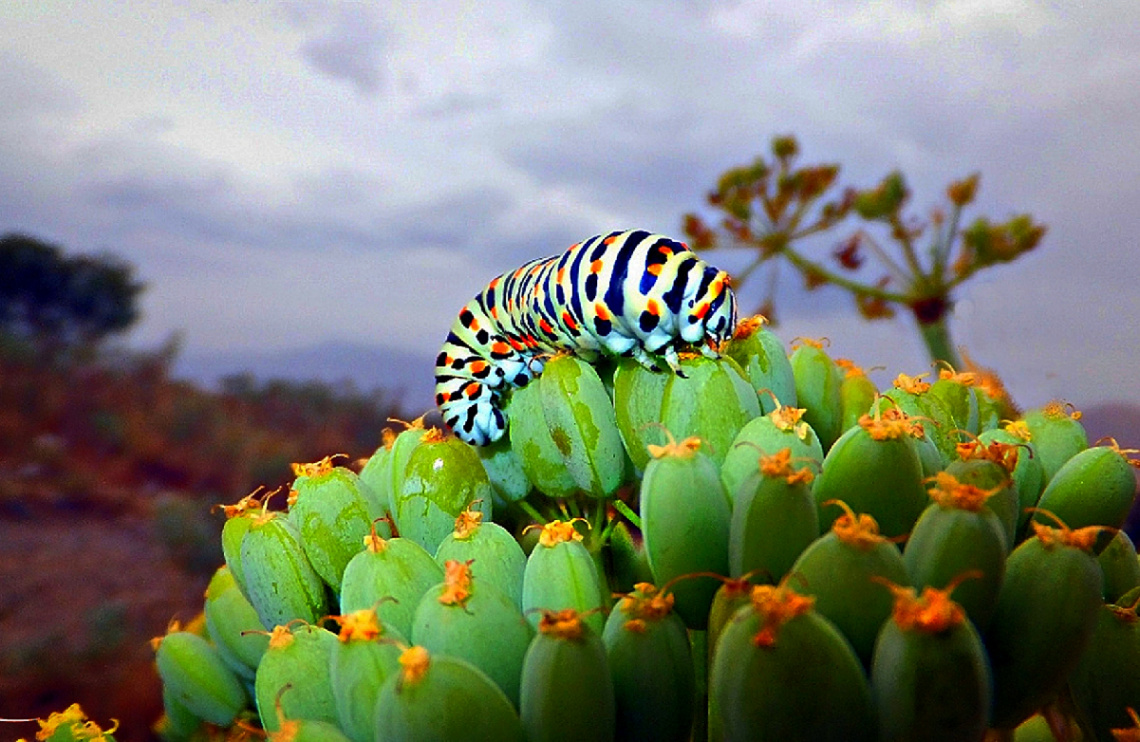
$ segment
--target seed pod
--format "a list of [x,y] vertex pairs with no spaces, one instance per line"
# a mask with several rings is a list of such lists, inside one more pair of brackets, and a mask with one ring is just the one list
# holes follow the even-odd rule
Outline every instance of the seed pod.
[[823,450],[827,452],[842,432],[842,415],[840,389],[842,382],[842,373],[825,351],[821,342],[801,338],[789,357],[795,380],[797,405],[806,409],[804,418],[818,435]]
[[844,513],[831,524],[831,531],[813,542],[799,557],[789,572],[804,584],[804,593],[815,597],[815,610],[834,624],[848,640],[864,664],[870,664],[875,640],[883,623],[891,615],[892,603],[891,596],[871,581],[876,577],[902,585],[909,583],[906,567],[896,545],[880,534],[876,520],[868,514],[855,514],[842,500],[826,503],[828,507],[838,506]]
[[[176,698],[169,688],[162,688],[163,714],[153,729],[164,742],[185,742],[193,739],[202,732],[204,721],[192,712],[180,701]],[[96,737],[89,742],[103,742]],[[62,742],[53,737],[47,739]],[[70,737],[67,742],[72,742]]]
[[1056,401],[1052,401],[1043,407],[1030,410],[1025,413],[1022,421],[1028,431],[1029,439],[1034,445],[1042,464],[1046,483],[1048,483],[1065,462],[1088,447],[1088,436],[1083,426],[1079,421],[1083,415],[1071,405]]
[[204,614],[208,633],[219,654],[229,667],[242,678],[252,681],[257,666],[268,644],[268,638],[262,635],[249,633],[264,629],[256,611],[238,588],[229,568],[222,566],[215,573],[207,587]]
[[[903,559],[915,589],[948,585],[961,574],[977,573],[977,577],[957,588],[956,603],[961,606],[977,628],[984,631],[991,617],[1003,577],[1008,549],[1005,527],[996,514],[986,506],[986,502],[1001,490],[982,490],[975,486],[959,482],[953,475],[942,471],[934,479],[929,493],[934,502],[925,510],[913,529],[903,552]],[[898,598],[896,594],[896,613],[898,609]]]
[[401,669],[385,681],[376,707],[375,724],[375,739],[402,742],[465,740],[473,742],[523,742],[524,736],[519,719],[507,698],[485,674],[461,659],[431,654],[422,647],[414,646],[399,655]]
[[1056,738],[1052,732],[1049,722],[1042,714],[1038,713],[1029,718],[1015,729],[1013,735],[1013,742],[1056,742]]
[[829,621],[812,608],[813,598],[796,593],[786,586],[754,586],[749,604],[738,611],[721,634],[710,677],[710,706],[716,708],[725,740],[768,740],[786,742],[801,740],[874,740],[877,734],[872,698],[863,670],[850,645]]
[[381,517],[385,513],[373,514],[362,491],[364,486],[355,473],[343,467],[333,467],[332,457],[327,457],[318,462],[307,464],[293,463],[293,470],[296,477],[290,496],[289,518],[301,535],[301,543],[309,562],[320,577],[334,590],[339,588],[345,567],[354,555],[360,551],[362,539],[370,532],[373,517]]
[[775,453],[784,448],[791,448],[791,458],[796,468],[801,469],[821,464],[824,456],[818,437],[808,424],[801,419],[805,411],[801,408],[781,406],[771,412],[751,420],[738,433],[726,455],[721,467],[721,478],[731,502],[735,501],[737,490],[747,477],[759,471],[757,453]]
[[268,738],[273,742],[280,740],[286,740],[290,742],[352,742],[336,725],[327,722],[307,719],[282,720],[280,731]]
[[1115,603],[1124,595],[1140,584],[1140,566],[1135,548],[1131,539],[1124,530],[1117,532],[1098,556],[1098,562],[1104,578],[1104,598],[1106,603]]
[[515,603],[493,584],[474,580],[469,563],[450,560],[445,563],[445,582],[428,590],[419,603],[413,621],[411,640],[434,654],[443,654],[466,660],[493,680],[516,708],[519,701],[519,682],[524,657],[534,632]]
[[[255,682],[255,699],[263,727],[272,732],[279,730],[281,713],[287,718],[325,721],[335,724],[338,719],[335,699],[330,680],[330,670],[332,653],[337,643],[337,637],[326,629],[300,622],[275,627],[271,633],[267,650],[257,670]],[[281,692],[286,686],[292,686],[286,694]]]
[[738,576],[751,572],[765,573],[769,580],[780,581],[798,557],[819,535],[819,524],[817,510],[810,486],[814,475],[810,469],[793,467],[791,448],[785,448],[771,456],[761,456],[757,473],[749,476],[742,485],[731,513],[729,545],[729,567],[731,575]]
[[[1132,470],[1133,466],[1140,467],[1140,460],[1129,459],[1127,454],[1136,453],[1136,449],[1121,449],[1114,440],[1109,439],[1109,445],[1088,448],[1074,455],[1057,469],[1042,493],[1039,503],[1040,508],[1051,512],[1074,528],[1092,525],[1102,525],[1115,529],[1123,526],[1136,494],[1136,480]],[[1033,518],[1042,523],[1042,515],[1039,511]]]
[[767,319],[760,315],[740,320],[733,335],[724,346],[723,353],[734,360],[745,373],[753,388],[758,394],[762,413],[768,413],[781,404],[795,406],[797,402],[794,374],[783,343],[775,334],[765,327]]
[[382,443],[364,463],[360,470],[359,479],[362,485],[361,492],[368,504],[372,522],[382,521],[384,530],[381,534],[384,538],[392,537],[386,518],[390,518],[390,510],[392,475],[392,450],[397,435],[391,428],[384,428],[382,432]]
[[603,546],[602,557],[607,568],[603,571],[611,577],[610,587],[614,592],[631,591],[637,583],[652,581],[652,572],[649,567],[647,555],[642,542],[635,541],[626,523],[619,520],[612,528],[608,542]]
[[[244,575],[242,571],[240,557],[241,543],[255,517],[263,513],[263,502],[257,496],[261,489],[259,488],[233,505],[220,505],[227,519],[222,529],[221,540],[224,559],[239,589],[246,595]],[[267,498],[278,491],[267,494]]]
[[[640,506],[645,547],[650,568],[657,584],[667,584],[682,575],[710,572],[721,575],[728,574],[728,547],[731,515],[730,506],[715,463],[700,451],[700,441],[693,437],[677,443],[671,439],[666,446],[651,446],[650,453],[654,458],[647,466],[640,488]],[[707,624],[708,612],[719,583],[712,577],[697,577],[677,584],[674,590],[677,612],[690,628],[703,631]]]
[[[733,579],[726,579],[715,595],[709,614],[707,633],[707,667],[711,669],[715,665],[718,642],[721,634],[734,614],[745,605],[750,605],[750,596],[753,585],[747,578]],[[712,742],[720,742],[725,738],[721,726],[719,709],[717,705],[718,699],[713,693],[708,698],[707,720],[708,728],[708,739]]]
[[172,697],[198,718],[220,726],[229,726],[239,712],[247,706],[248,698],[240,680],[227,666],[212,644],[201,637],[184,631],[175,622],[167,634],[152,641],[158,672],[164,687]]
[[1017,510],[1019,496],[1014,487],[1008,470],[1005,466],[987,458],[954,459],[946,468],[945,472],[964,484],[973,486],[984,491],[995,491],[987,500],[985,505],[996,514],[1002,524],[1005,537],[1007,552],[1012,550],[1016,544],[1016,531],[1019,515]]
[[[118,723],[113,720],[110,728],[104,731],[94,720],[90,720],[76,702],[63,711],[50,713],[47,720],[35,719],[41,728],[35,735],[36,742],[115,742],[112,733],[118,729]],[[13,721],[5,719],[4,722]]]
[[990,449],[994,443],[1017,446],[1016,464],[1011,472],[1014,488],[1018,494],[1018,519],[1017,532],[1019,536],[1023,534],[1031,514],[1030,508],[1036,507],[1044,487],[1044,469],[1032,443],[1018,435],[1015,431],[1020,430],[1028,434],[1024,427],[1015,424],[1008,429],[1000,428],[985,431],[979,435],[978,441]]
[[983,373],[975,376],[975,390],[978,404],[979,418],[979,435],[987,431],[1000,428],[1003,418],[1008,417],[1007,410],[1013,409],[1013,405],[1000,381],[994,376]]
[[387,491],[389,513],[394,517],[396,512],[396,502],[403,488],[407,464],[413,451],[417,449],[422,439],[428,432],[423,426],[423,418],[421,417],[407,424],[407,428],[393,438],[390,448],[385,444],[389,451],[386,457],[381,460],[378,475],[383,475],[387,472]]
[[489,518],[491,514],[492,490],[485,469],[473,448],[456,437],[434,428],[425,434],[408,457],[400,490],[395,492],[392,513],[401,536],[419,544],[432,554],[453,527],[456,517],[472,502]]
[[564,497],[581,490],[596,498],[610,497],[626,479],[626,456],[616,421],[614,407],[596,370],[588,363],[574,356],[557,356],[546,364],[540,377],[532,383],[513,392],[508,413],[511,420],[511,445],[530,481],[541,491],[553,497]]
[[366,609],[335,617],[341,624],[337,643],[332,649],[330,658],[329,681],[333,694],[339,726],[353,742],[371,742],[374,738],[374,716],[379,693],[386,679],[399,671],[398,657],[401,651],[391,639],[403,641],[405,637],[397,637],[380,622],[375,610]]
[[590,742],[596,740],[607,742],[614,740],[616,719],[614,687],[603,642],[576,610],[568,609],[558,612],[544,611],[536,634],[525,656],[521,678],[520,716],[529,742]]
[[761,414],[759,399],[736,362],[726,357],[714,360],[700,355],[682,357],[681,367],[686,375],[683,377],[675,374],[668,377],[661,403],[661,424],[678,437],[697,437],[706,443],[707,454],[718,466],[723,462],[731,444],[744,425]]
[[413,615],[419,601],[428,588],[442,580],[443,570],[419,544],[404,538],[382,539],[374,532],[364,539],[365,548],[351,560],[345,570],[340,593],[340,609],[342,614],[375,607],[383,601],[383,619],[404,636],[410,636]]
[[246,584],[246,592],[264,627],[271,628],[298,619],[311,623],[328,613],[325,585],[308,561],[300,542],[300,536],[294,525],[281,512],[265,511],[253,519],[241,543],[241,562]]
[[980,431],[978,395],[975,385],[976,374],[969,372],[958,373],[948,366],[939,370],[939,379],[931,384],[929,394],[941,400],[956,422],[960,429],[974,435],[978,435]]
[[959,583],[978,573],[966,572],[954,579],[943,590],[927,586],[917,598],[914,589],[886,583],[896,599],[891,619],[884,624],[876,643],[871,672],[871,685],[877,708],[881,741],[923,740],[951,742],[982,739],[986,732],[991,690],[986,657],[980,638],[962,607],[950,599],[950,594]]
[[[270,742],[352,742],[335,724],[326,721],[302,718],[289,718],[283,709],[281,699],[294,690],[292,684],[286,684],[278,692],[272,712],[268,708],[265,712],[275,714],[276,730],[271,732],[266,726],[267,738]],[[245,733],[249,727],[240,727],[240,733]]]
[[504,508],[526,497],[533,487],[526,474],[519,456],[511,446],[508,437],[503,437],[493,443],[475,448],[487,473],[492,488],[495,509]]
[[839,389],[840,403],[840,431],[845,431],[858,423],[859,419],[869,412],[879,394],[876,386],[867,376],[864,370],[849,360],[840,358],[834,361],[843,374]]
[[964,429],[954,417],[951,411],[941,398],[930,393],[931,384],[922,379],[925,374],[913,377],[900,373],[893,383],[893,387],[883,392],[883,397],[890,400],[903,412],[912,417],[924,420],[924,431],[932,440],[945,462],[955,457],[955,448],[960,439],[959,431]]
[[1070,530],[1066,525],[1057,530],[1031,521],[1035,535],[1018,546],[1007,560],[1006,573],[991,622],[985,635],[985,642],[993,673],[994,691],[991,727],[1011,730],[1031,715],[1055,694],[1076,665],[1091,638],[1102,601],[1102,575],[1091,550],[1102,527]]
[[856,511],[871,514],[889,539],[906,536],[929,501],[922,483],[923,475],[914,440],[923,434],[923,425],[896,409],[888,408],[871,415],[864,415],[858,425],[845,432],[829,450],[823,462],[821,474],[815,480],[813,494],[819,507],[820,528],[828,529],[838,512],[832,508],[824,509],[823,503],[829,500],[842,499]]
[[545,419],[543,408],[543,396],[539,386],[540,378],[522,388],[511,390],[504,407],[504,412],[510,420],[509,438],[511,447],[519,461],[527,478],[538,490],[551,497],[569,497],[577,493],[577,484],[565,464],[564,456],[555,443]]
[[613,376],[614,382],[613,396],[616,422],[629,458],[638,472],[643,472],[650,459],[646,445],[660,441],[660,429],[653,425],[661,423],[661,406],[669,374],[650,371],[633,359],[624,358],[619,360]]
[[1130,726],[1133,722],[1126,710],[1140,708],[1140,675],[1136,672],[1140,664],[1140,623],[1134,602],[1131,606],[1105,605],[1098,610],[1096,625],[1087,649],[1083,652],[1076,667],[1069,676],[1069,687],[1077,717],[1083,728],[1092,732],[1095,740],[1114,740],[1112,730]]
[[607,619],[602,637],[613,682],[616,714],[616,739],[653,742],[660,740],[683,742],[689,739],[693,719],[694,669],[688,635],[684,623],[673,612],[673,597],[649,583],[640,583],[635,590],[620,600]]
[[608,609],[611,602],[603,590],[596,564],[582,542],[582,537],[572,523],[555,520],[542,527],[538,543],[530,553],[524,572],[522,592],[522,609],[533,627],[538,629],[539,617],[535,612],[540,610],[555,611],[571,609],[587,615],[584,619],[599,634],[603,625],[603,617],[596,611]]
[[442,566],[449,560],[470,562],[472,574],[483,585],[492,585],[508,597],[521,610],[522,583],[527,558],[518,542],[506,529],[493,522],[483,523],[483,513],[476,510],[466,510],[457,517],[454,530],[444,539],[435,555],[436,562]]
[[723,630],[737,610],[750,603],[751,590],[753,585],[749,578],[726,578],[714,597],[714,601],[710,611],[707,635],[709,655],[708,659],[710,668],[714,661],[719,637]]

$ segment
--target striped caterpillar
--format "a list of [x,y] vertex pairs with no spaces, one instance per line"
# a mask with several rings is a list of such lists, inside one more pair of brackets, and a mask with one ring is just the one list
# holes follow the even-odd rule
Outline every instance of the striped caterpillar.
[[731,334],[736,322],[736,305],[727,273],[711,267],[681,242],[642,230],[597,235],[574,245],[560,255],[533,260],[513,271],[497,276],[460,311],[436,360],[436,402],[448,427],[461,439],[473,445],[485,445],[501,438],[508,424],[499,400],[506,387],[522,387],[542,373],[544,357],[564,350],[592,363],[602,354],[632,357],[648,368],[658,369],[658,359],[679,375],[678,343],[694,344],[706,357],[718,357],[719,344]]

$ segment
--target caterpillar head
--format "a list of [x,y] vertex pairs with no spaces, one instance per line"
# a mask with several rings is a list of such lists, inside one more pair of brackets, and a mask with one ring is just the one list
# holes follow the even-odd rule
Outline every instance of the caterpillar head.
[[730,336],[736,323],[737,313],[735,297],[731,287],[729,274],[707,265],[702,272],[692,276],[691,293],[687,290],[680,319],[680,335],[683,340],[696,344],[711,340],[719,344]]

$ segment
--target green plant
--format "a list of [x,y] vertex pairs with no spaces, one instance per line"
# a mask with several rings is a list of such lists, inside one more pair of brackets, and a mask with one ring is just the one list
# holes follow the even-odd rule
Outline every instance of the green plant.
[[[980,181],[978,173],[951,183],[946,190],[948,209],[935,208],[925,222],[906,213],[911,193],[901,172],[891,172],[874,188],[861,190],[848,187],[836,194],[840,168],[837,164],[799,165],[800,146],[792,135],[772,139],[770,160],[759,156],[753,163],[726,170],[707,197],[708,206],[720,215],[719,223],[711,226],[702,216],[692,212],[683,218],[683,228],[694,250],[740,248],[756,251],[754,259],[732,278],[738,287],[763,265],[773,263],[772,281],[760,313],[773,315],[776,259],[781,257],[803,276],[808,289],[831,284],[851,293],[861,314],[869,320],[894,316],[896,307],[903,307],[913,315],[932,360],[960,368],[964,366],[952,338],[948,322],[958,287],[982,269],[1013,261],[1038,245],[1046,229],[1024,213],[1000,223],[981,216],[963,228],[962,211],[974,201]],[[827,259],[810,255],[809,239],[846,225],[851,217],[859,221],[853,232],[842,240]],[[879,270],[875,276],[865,262],[868,253],[876,259]]]

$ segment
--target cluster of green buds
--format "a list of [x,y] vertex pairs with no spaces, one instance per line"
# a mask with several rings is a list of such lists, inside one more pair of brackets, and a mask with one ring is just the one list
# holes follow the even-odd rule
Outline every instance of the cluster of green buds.
[[607,368],[566,354],[549,359],[541,377],[508,397],[510,437],[478,450],[420,421],[393,435],[356,472],[330,459],[298,466],[285,511],[271,509],[271,497],[257,492],[226,508],[222,565],[206,591],[203,619],[154,641],[167,710],[158,729],[168,741],[204,739],[259,730],[276,740],[918,740],[1029,739],[1041,725],[1106,740],[1131,726],[1140,702],[1140,559],[1122,527],[1135,495],[1132,452],[1109,440],[1091,447],[1077,414],[1056,403],[1003,422],[1000,401],[971,375],[941,368],[936,379],[900,375],[884,390],[850,362],[831,358],[823,343],[803,342],[791,353],[758,319],[744,321],[716,359],[682,354],[683,377],[622,360]]

